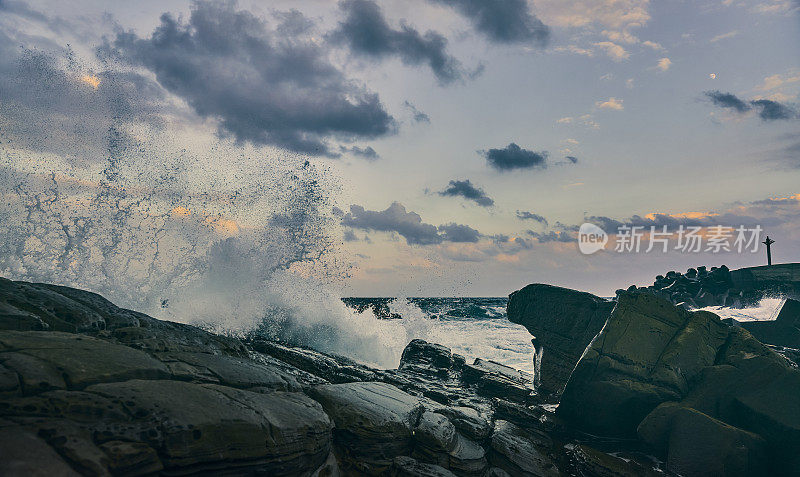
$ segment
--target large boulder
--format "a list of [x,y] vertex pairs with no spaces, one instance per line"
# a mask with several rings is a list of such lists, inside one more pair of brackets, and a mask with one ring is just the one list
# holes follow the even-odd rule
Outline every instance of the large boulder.
[[[556,414],[580,430],[598,435],[633,438],[638,434],[669,459],[667,471],[699,475],[698,448],[708,449],[707,465],[713,469],[733,469],[725,473],[748,472],[763,462],[776,474],[796,473],[800,465],[800,372],[785,359],[740,328],[726,325],[716,315],[703,311],[689,312],[649,293],[621,293],[617,306],[603,329],[591,343],[570,378]],[[694,435],[715,435],[703,445],[692,446]],[[667,402],[678,402],[680,407],[659,406]]]
[[775,320],[765,321],[751,321],[738,323],[738,325],[747,330],[756,338],[760,341],[764,343],[796,349],[800,349],[800,301],[789,298],[788,297],[782,306]]
[[647,293],[627,293],[619,296],[617,305],[604,328],[590,344],[571,376],[562,397],[557,414],[580,429],[596,434],[620,437],[635,437],[638,423],[661,402],[681,400],[688,393],[690,381],[704,368],[714,364],[719,350],[726,342],[730,328],[709,312],[688,312],[663,299]]
[[603,326],[614,306],[612,302],[588,293],[545,284],[531,284],[511,294],[507,307],[507,314],[510,321],[525,326],[534,337],[533,342],[535,348],[534,363],[538,393],[560,395],[572,371],[586,347]]
[[760,475],[766,472],[766,443],[760,436],[729,425],[705,414],[677,403],[663,403],[654,410],[640,423],[638,430],[640,437],[655,448],[667,449],[666,461],[668,470],[676,474],[690,476],[704,475],[739,476]]

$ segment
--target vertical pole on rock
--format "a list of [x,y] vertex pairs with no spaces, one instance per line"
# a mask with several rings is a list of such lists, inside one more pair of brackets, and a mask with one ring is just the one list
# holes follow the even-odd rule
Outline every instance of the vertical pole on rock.
[[763,242],[766,246],[768,263],[768,267],[772,265],[771,254],[771,245],[776,242],[767,236],[765,241]]

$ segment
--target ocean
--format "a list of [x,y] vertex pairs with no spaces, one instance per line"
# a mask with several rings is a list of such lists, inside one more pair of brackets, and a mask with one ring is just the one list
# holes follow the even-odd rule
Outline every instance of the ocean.
[[[506,313],[507,297],[461,297],[457,298],[423,297],[399,298],[388,297],[350,298],[341,299],[353,312],[371,315],[384,322],[386,327],[406,330],[412,328],[417,331],[412,336],[447,346],[455,353],[463,355],[470,361],[477,357],[492,360],[533,374],[531,334],[524,327],[508,321]],[[783,302],[782,298],[765,298],[755,307],[738,309],[721,307],[708,307],[703,309],[714,313],[723,318],[733,318],[739,321],[761,321],[774,319]],[[426,322],[428,326],[420,326],[420,321]]]

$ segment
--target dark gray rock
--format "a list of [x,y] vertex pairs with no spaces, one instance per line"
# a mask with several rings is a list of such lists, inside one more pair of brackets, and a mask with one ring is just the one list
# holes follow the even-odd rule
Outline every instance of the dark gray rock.
[[[54,332],[45,333],[33,331],[24,332],[12,331],[5,331],[0,334],[0,361],[7,367],[14,370],[21,376],[25,393],[54,388],[80,389],[90,384],[139,378],[152,379],[165,378],[169,376],[168,368],[161,362],[144,352],[96,338],[68,333]],[[33,382],[27,378],[33,373],[33,379],[43,381]]]
[[603,326],[615,304],[591,294],[544,284],[532,284],[510,295],[507,310],[509,321],[525,326],[534,337],[533,344],[536,349],[534,361],[537,377],[537,391],[542,394],[560,395],[572,371],[586,347]]
[[492,465],[502,469],[512,476],[556,477],[560,475],[559,470],[549,455],[552,448],[552,442],[544,435],[529,432],[507,421],[499,420],[495,424],[495,428],[491,438],[491,450],[489,460]]
[[757,339],[761,342],[784,347],[796,349],[800,349],[800,301],[788,298],[782,306],[780,311],[774,321],[751,321],[738,323],[738,325],[747,330]]
[[319,404],[299,393],[257,393],[221,386],[159,380],[133,380],[120,383],[96,384],[85,390],[122,404],[128,413],[160,430],[161,435],[156,434],[145,442],[157,449],[166,468],[200,469],[212,469],[222,464],[236,462],[253,465],[261,471],[277,475],[294,475],[315,470],[324,462],[329,454],[331,423]]
[[422,463],[408,456],[400,456],[393,459],[393,464],[388,474],[394,477],[456,477],[453,473],[448,470],[437,465]]
[[[800,468],[800,398],[800,373],[790,363],[754,338],[745,330],[724,324],[717,316],[707,312],[687,312],[652,294],[634,292],[620,295],[618,304],[603,330],[593,341],[571,376],[556,414],[577,428],[594,434],[622,437],[635,437],[636,430],[665,455],[682,456],[671,460],[676,469],[693,469],[699,456],[695,449],[707,449],[710,466],[752,470],[760,462],[766,462],[770,473],[786,475]],[[693,430],[707,434],[717,433],[718,437],[701,446],[687,446]],[[661,406],[658,413],[652,414],[659,405],[670,401],[680,403],[680,411]],[[673,428],[678,438],[654,438],[653,435],[672,436]],[[656,434],[645,429],[656,427],[665,431]],[[759,457],[760,449],[766,448],[766,460]],[[767,442],[761,447],[759,438]]]
[[310,389],[309,394],[320,403],[335,424],[334,441],[341,464],[345,469],[349,468],[371,475],[378,475],[388,471],[395,457],[412,454],[412,432],[424,410],[419,398],[408,394],[389,384],[376,382],[359,382],[316,386]]
[[696,410],[685,407],[677,403],[663,403],[652,412],[639,424],[638,433],[644,441],[658,449],[667,449],[667,470],[679,475],[708,475],[747,476],[764,474],[768,467],[766,460],[766,442],[760,436],[726,424]]

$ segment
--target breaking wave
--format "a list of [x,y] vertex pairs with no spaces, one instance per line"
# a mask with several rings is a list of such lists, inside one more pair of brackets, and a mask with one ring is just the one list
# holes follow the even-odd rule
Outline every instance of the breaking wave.
[[406,342],[422,333],[412,319],[401,325],[380,321],[371,313],[356,314],[342,303],[330,286],[347,274],[348,259],[340,256],[328,234],[333,220],[330,194],[338,188],[334,175],[300,157],[220,140],[211,141],[205,150],[164,130],[137,130],[121,119],[105,130],[106,146],[99,157],[67,158],[15,145],[15,137],[0,137],[0,195],[0,275],[11,279],[61,284],[95,291],[120,305],[163,319],[199,325],[219,332],[237,335],[259,333],[289,344],[309,346],[321,351],[345,355],[374,366],[395,367]]

